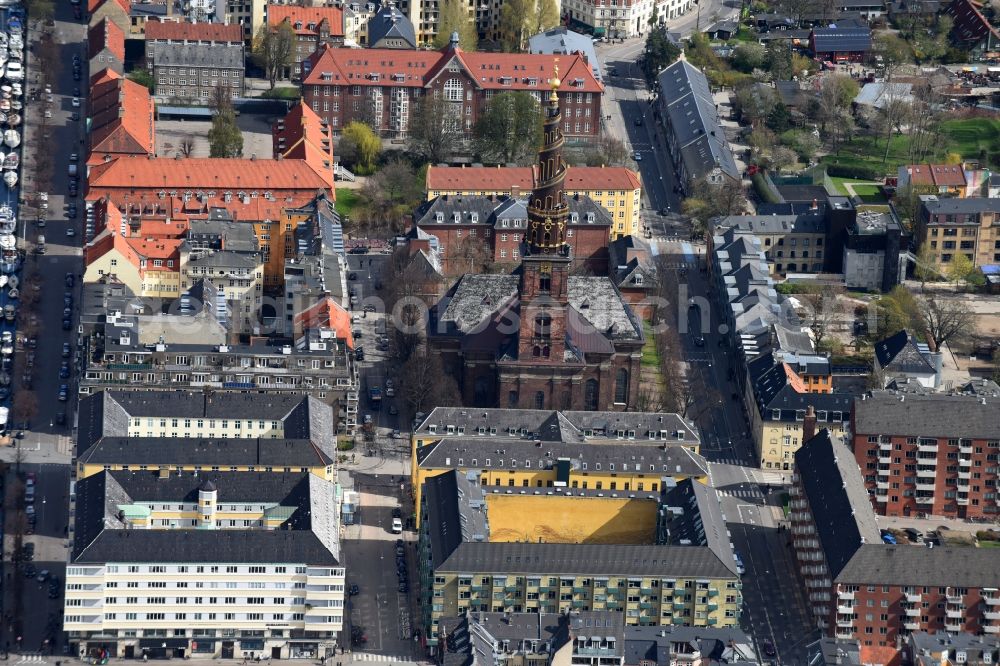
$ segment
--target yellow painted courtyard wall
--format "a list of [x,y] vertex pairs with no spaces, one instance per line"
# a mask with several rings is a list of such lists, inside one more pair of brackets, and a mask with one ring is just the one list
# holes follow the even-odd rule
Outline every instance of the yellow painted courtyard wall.
[[532,542],[618,544],[654,544],[657,513],[657,502],[645,499],[569,496],[488,494],[486,498],[491,542]]

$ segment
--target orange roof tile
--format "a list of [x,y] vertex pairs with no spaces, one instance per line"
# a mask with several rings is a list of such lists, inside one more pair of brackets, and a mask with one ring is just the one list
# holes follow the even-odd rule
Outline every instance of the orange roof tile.
[[272,129],[274,149],[274,154],[279,154],[288,159],[299,159],[307,162],[327,179],[330,189],[334,188],[333,166],[334,162],[333,141],[329,128],[319,116],[306,104],[301,100],[289,112],[284,119],[275,123]]
[[962,165],[930,164],[915,164],[906,166],[912,185],[923,185],[951,187],[964,187],[967,183]]
[[318,301],[305,310],[294,315],[295,323],[305,328],[328,327],[333,331],[336,338],[345,340],[348,347],[353,349],[355,345],[352,332],[350,314],[329,296]]
[[139,225],[139,236],[146,238],[165,239],[180,239],[184,237],[190,228],[190,222],[186,217],[181,216],[168,219],[141,219]]
[[[432,166],[428,168],[425,182],[427,190],[471,192],[488,191],[509,192],[512,186],[518,187],[524,192],[530,191],[534,185],[534,167],[446,167]],[[624,167],[587,167],[573,166],[566,169],[565,188],[570,191],[577,190],[622,190],[633,191],[642,187],[638,174]]]
[[88,29],[88,58],[93,58],[106,48],[117,58],[119,62],[123,62],[125,57],[124,44],[124,33],[119,26],[106,17]]
[[123,9],[126,15],[130,14],[131,8],[129,0],[88,0],[88,14],[93,14],[106,3],[109,2],[116,4]]
[[788,363],[782,363],[782,366],[785,371],[789,385],[798,393],[809,393],[808,389],[801,378],[791,367]]
[[242,27],[238,24],[229,24],[202,22],[194,23],[184,21],[150,20],[145,23],[145,40],[185,41],[204,42],[225,42],[230,43],[243,41]]
[[207,158],[166,159],[125,156],[92,167],[88,181],[90,192],[99,197],[103,191],[121,190],[158,192],[162,191],[193,192],[200,190],[216,192],[219,197],[228,190],[235,199],[239,192],[258,192],[263,199],[263,192],[272,192],[277,197],[284,197],[289,193],[304,193],[330,190],[327,181],[304,161],[291,159],[283,160]]
[[102,161],[104,155],[130,154],[149,155],[155,153],[155,134],[153,119],[154,108],[152,99],[147,88],[133,81],[116,76],[107,76],[102,72],[96,79],[96,83],[91,87],[90,102],[91,123],[90,138],[91,154],[87,164],[94,160]]
[[328,24],[329,34],[333,36],[343,36],[343,12],[341,8],[333,6],[327,7],[305,7],[293,5],[286,5],[268,4],[266,9],[268,26],[274,28],[284,21],[288,21],[297,34],[312,35],[317,35],[320,24],[325,20]]
[[580,54],[564,55],[509,53],[467,53],[458,48],[448,47],[441,51],[421,51],[386,49],[366,49],[336,48],[324,46],[309,57],[309,73],[303,81],[304,85],[364,85],[404,87],[423,87],[429,84],[454,60],[464,69],[480,88],[496,90],[527,90],[545,92],[550,90],[549,82],[558,59],[561,80],[560,93],[582,92],[603,93],[603,86],[594,76],[590,66]]

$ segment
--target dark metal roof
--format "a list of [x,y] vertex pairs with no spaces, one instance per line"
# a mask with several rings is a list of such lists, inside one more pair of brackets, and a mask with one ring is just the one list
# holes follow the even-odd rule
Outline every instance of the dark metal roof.
[[843,53],[866,52],[872,50],[872,37],[870,28],[840,28],[832,26],[825,28],[814,28],[812,32],[813,49],[817,53]]
[[871,584],[901,586],[909,585],[933,587],[965,587],[969,588],[1000,587],[1000,551],[993,548],[949,547],[922,548],[906,544],[894,546],[880,543],[867,543],[858,550],[843,569],[833,575],[835,581],[852,584]]
[[875,353],[878,364],[888,374],[896,373],[917,374],[927,373],[933,375],[936,371],[920,351],[912,337],[911,337],[905,329],[875,344]]
[[992,396],[962,395],[898,393],[887,391],[876,391],[854,402],[854,428],[856,433],[874,435],[902,435],[950,438],[985,439],[1000,439],[1000,399]]
[[316,447],[307,439],[275,439],[241,438],[214,439],[202,438],[133,438],[110,436],[103,438],[79,455],[79,461],[88,464],[173,465],[198,464],[208,468],[215,466],[270,466],[278,468],[289,467],[295,468],[332,465],[333,460]]
[[401,39],[407,43],[410,48],[416,49],[418,45],[412,23],[394,4],[390,3],[382,6],[378,12],[374,14],[367,24],[368,38],[368,45],[372,47],[385,47],[379,43],[385,39]]

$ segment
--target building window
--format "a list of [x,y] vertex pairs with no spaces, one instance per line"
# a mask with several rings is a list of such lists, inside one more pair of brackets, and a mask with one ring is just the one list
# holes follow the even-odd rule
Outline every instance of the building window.
[[535,409],[539,410],[544,409],[545,396],[543,391],[539,391],[535,393]]
[[588,379],[585,385],[584,409],[590,411],[596,411],[598,408],[598,383],[596,379]]
[[444,85],[444,92],[447,100],[453,102],[461,102],[463,98],[463,88],[460,80],[456,78],[451,78],[446,81]]
[[629,374],[627,370],[621,367],[616,373],[615,396],[615,402],[623,404],[628,402],[628,394]]

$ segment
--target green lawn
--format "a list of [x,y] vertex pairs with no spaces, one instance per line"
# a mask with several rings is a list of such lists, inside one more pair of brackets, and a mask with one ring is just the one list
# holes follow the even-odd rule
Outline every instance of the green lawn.
[[982,150],[995,152],[998,148],[998,142],[997,138],[1000,134],[1000,119],[992,118],[970,118],[945,121],[942,125],[943,134],[949,139],[949,151],[958,153],[965,159],[976,159]]
[[660,368],[660,359],[656,345],[655,337],[654,337],[651,324],[644,322],[643,324],[646,341],[642,350],[641,366],[645,367]]
[[1000,548],[1000,542],[996,541],[980,540],[978,542],[979,547],[984,548]]
[[337,188],[335,192],[336,196],[336,201],[335,208],[337,212],[342,218],[345,216],[354,217],[353,212],[360,202],[360,197],[357,190],[346,188]]
[[887,203],[887,199],[884,195],[880,186],[876,184],[854,184],[852,187],[854,191],[861,199],[864,203],[874,204]]

